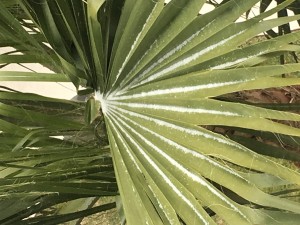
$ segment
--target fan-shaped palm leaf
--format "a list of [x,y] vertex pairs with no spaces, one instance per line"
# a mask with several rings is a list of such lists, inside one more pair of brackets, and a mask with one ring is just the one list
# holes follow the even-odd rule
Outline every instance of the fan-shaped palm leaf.
[[[278,159],[256,153],[258,148],[251,149],[252,145],[242,144],[207,129],[207,125],[231,127],[298,137],[300,130],[280,122],[284,120],[299,121],[300,115],[240,103],[223,101],[218,96],[238,91],[300,84],[298,64],[270,66],[260,64],[267,58],[283,52],[298,51],[299,47],[290,43],[299,39],[300,33],[296,32],[242,48],[246,41],[262,32],[300,18],[299,15],[268,20],[266,18],[284,8],[294,1],[285,1],[274,8],[244,22],[236,23],[237,19],[259,1],[232,0],[204,15],[198,14],[205,2],[201,0],[173,0],[167,3],[161,0],[94,1],[19,0],[20,6],[37,27],[37,34],[45,37],[40,40],[24,30],[20,23],[21,17],[15,17],[9,26],[1,25],[3,43],[9,37],[14,37],[7,45],[13,46],[27,58],[33,55],[31,48],[49,50],[44,65],[48,65],[51,59],[58,74],[0,73],[0,79],[47,80],[70,79],[76,86],[80,84],[95,92],[89,101],[86,119],[90,122],[103,115],[106,125],[117,182],[128,224],[216,224],[212,216],[216,214],[231,224],[297,224],[300,218],[300,204],[284,195],[272,193],[270,189],[288,185],[290,193],[299,191],[300,175],[295,169],[282,165]],[[13,15],[3,5],[1,20],[8,22]],[[11,118],[19,119],[17,110],[11,106],[3,106],[3,113],[6,109],[16,113]],[[21,41],[17,35],[23,36],[26,49],[17,47]],[[4,58],[5,63],[13,62],[14,58]],[[10,179],[6,177],[3,182],[13,182],[16,178]],[[61,124],[54,123],[48,127],[52,129]],[[65,186],[57,192],[70,191]],[[288,74],[287,79],[280,76],[284,73]],[[48,190],[44,184],[39,190]],[[89,194],[98,194],[91,189]],[[81,162],[88,165],[90,161]],[[88,183],[80,184],[90,187]],[[46,42],[53,48],[47,47]]]

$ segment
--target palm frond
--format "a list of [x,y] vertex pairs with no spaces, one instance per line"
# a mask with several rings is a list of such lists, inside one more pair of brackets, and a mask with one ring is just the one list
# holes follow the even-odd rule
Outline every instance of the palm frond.
[[[89,202],[96,197],[107,196],[113,196],[117,195],[117,189],[113,167],[108,147],[102,146],[102,143],[95,139],[93,128],[85,126],[82,116],[85,107],[81,103],[52,99],[36,95],[1,91],[0,96],[2,102],[0,107],[1,115],[1,131],[0,138],[2,144],[0,148],[1,156],[0,164],[1,176],[0,180],[1,186],[0,192],[2,211],[0,219],[2,224],[16,224],[25,219],[27,224],[35,224],[35,220],[55,223],[59,221],[65,221],[107,209],[102,207],[81,212],[78,216],[71,214],[62,215],[56,220],[41,215],[34,219],[26,217],[42,212],[48,208],[65,202],[69,205],[80,206],[85,202]],[[80,207],[74,209],[70,212],[77,211]],[[16,205],[16,201],[23,203]],[[109,207],[115,207],[111,203]]]
[[[230,0],[203,16],[198,13],[206,1],[192,0],[188,1],[174,0],[167,3],[162,0],[93,1],[18,0],[22,10],[38,29],[38,38],[26,31],[20,17],[14,16],[3,3],[0,12],[1,20],[13,20],[11,27],[0,24],[0,30],[5,32],[0,39],[3,46],[22,46],[18,50],[24,55],[15,61],[26,62],[36,50],[45,51],[46,45],[49,52],[43,65],[50,67],[51,62],[55,62],[56,74],[27,74],[1,72],[0,79],[13,80],[21,76],[20,80],[71,80],[77,88],[80,84],[95,93],[87,102],[86,122],[93,124],[104,117],[112,158],[112,162],[104,149],[88,143],[86,147],[79,141],[76,148],[69,146],[83,123],[83,114],[80,120],[45,115],[46,121],[41,121],[41,113],[26,109],[27,116],[21,122],[20,108],[3,103],[0,108],[5,119],[2,123],[8,133],[16,129],[20,138],[18,145],[10,145],[15,139],[7,139],[7,148],[2,149],[7,158],[2,167],[8,171],[3,178],[3,190],[6,194],[11,186],[32,203],[36,192],[68,194],[90,197],[117,194],[117,189],[113,179],[116,178],[126,218],[127,224],[215,224],[214,215],[221,217],[229,224],[285,224],[296,225],[300,218],[300,202],[290,197],[299,192],[300,180],[299,171],[276,155],[264,154],[260,150],[266,146],[256,146],[230,136],[220,134],[207,126],[221,126],[227,129],[240,129],[251,132],[262,132],[267,135],[276,134],[291,138],[300,136],[300,129],[287,125],[281,121],[300,121],[299,114],[274,110],[222,99],[222,95],[238,91],[300,84],[299,74],[300,64],[268,65],[265,60],[285,52],[298,51],[299,47],[290,43],[299,40],[299,32],[295,32],[245,47],[246,41],[267,30],[300,19],[300,15],[270,19],[266,19],[271,15],[285,8],[295,1],[289,0],[244,22],[235,21],[259,1]],[[67,136],[69,131],[71,139],[58,147],[33,141],[37,138],[49,140],[56,129],[58,135]],[[28,142],[35,144],[42,154],[24,161],[26,150],[18,151]],[[12,63],[15,59],[9,55],[2,58],[3,63]],[[43,128],[41,133],[25,129],[34,126]],[[11,162],[13,154],[21,154],[19,160]],[[97,177],[89,182],[89,177],[95,173]],[[6,43],[7,37],[11,37],[11,41]],[[287,186],[283,192],[278,191]]]

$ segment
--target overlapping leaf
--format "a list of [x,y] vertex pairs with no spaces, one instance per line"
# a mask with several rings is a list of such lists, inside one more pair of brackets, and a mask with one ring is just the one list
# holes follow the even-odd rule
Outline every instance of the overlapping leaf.
[[[156,215],[150,212],[156,210],[164,224],[179,224],[181,219],[187,224],[215,224],[209,217],[209,209],[223,218],[230,224],[282,224],[287,223],[296,224],[294,216],[299,217],[300,203],[282,199],[264,192],[255,181],[250,179],[246,174],[265,173],[284,180],[299,187],[300,181],[299,173],[281,165],[277,161],[255,153],[250,149],[198,126],[201,125],[221,125],[231,127],[238,127],[296,136],[300,136],[300,130],[272,120],[288,120],[299,121],[299,115],[254,107],[247,105],[226,102],[212,99],[223,94],[249,89],[272,87],[299,84],[300,80],[297,76],[283,80],[280,76],[284,73],[296,74],[300,67],[296,64],[281,66],[261,66],[249,67],[251,60],[272,53],[284,51],[291,47],[289,39],[297,40],[297,32],[286,37],[286,42],[282,37],[244,48],[239,48],[246,40],[272,27],[286,23],[299,17],[289,17],[265,21],[264,18],[280,9],[283,5],[243,23],[234,23],[235,16],[227,9],[231,8],[239,16],[257,2],[255,1],[230,1],[214,11],[202,16],[189,13],[188,6],[182,7],[179,16],[171,19],[175,23],[185,12],[191,18],[175,30],[171,25],[160,35],[150,38],[152,30],[138,27],[133,24],[131,29],[140,29],[136,33],[148,32],[144,39],[130,45],[133,47],[122,51],[127,57],[123,65],[112,65],[110,76],[117,81],[110,83],[111,91],[102,93],[101,102],[103,113],[105,114],[111,143],[115,143],[112,150],[115,161],[115,167],[125,211],[129,216],[140,207],[148,208],[148,215],[141,214],[142,220],[128,219],[129,224],[138,224],[146,221],[151,224],[158,224]],[[126,198],[129,187],[134,188],[135,209]],[[176,6],[176,1],[172,1],[160,12]],[[144,196],[145,191],[153,205],[148,204]],[[261,212],[250,204],[268,209]],[[229,193],[233,193],[247,201],[240,201]],[[169,32],[179,32],[175,35],[164,36]],[[214,17],[219,12],[222,20]],[[285,221],[277,220],[281,214]],[[217,189],[218,185],[229,191]],[[154,22],[153,31],[159,26]],[[286,215],[292,216],[288,222]],[[136,61],[135,54],[141,57]],[[171,212],[175,211],[180,219]],[[282,212],[288,210],[288,214]]]
[[[0,218],[1,224],[16,224],[26,218],[28,224],[43,223],[57,223],[77,219],[86,215],[114,207],[113,203],[106,206],[85,210],[91,206],[94,199],[103,196],[117,195],[117,189],[109,149],[95,139],[93,129],[84,125],[82,116],[84,107],[81,103],[46,98],[38,95],[1,91],[0,120],[1,130],[0,139],[1,143],[0,150],[1,157],[0,164],[0,191],[1,213]],[[55,212],[57,218],[41,216],[36,218],[27,218],[31,215],[52,207],[58,204],[60,209]],[[84,210],[76,215],[68,214],[79,210]]]

